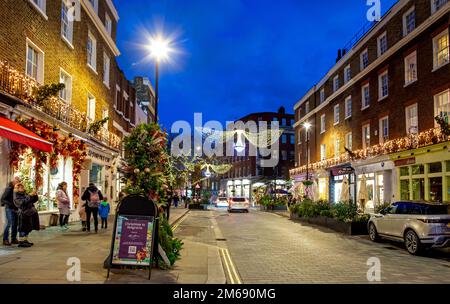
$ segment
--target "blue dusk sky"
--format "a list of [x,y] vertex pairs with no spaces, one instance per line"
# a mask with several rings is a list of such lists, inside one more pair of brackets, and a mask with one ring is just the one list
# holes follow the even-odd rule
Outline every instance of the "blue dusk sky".
[[[338,49],[343,48],[347,43],[367,22],[366,13],[369,8],[364,0],[347,0],[343,1],[327,0],[304,1],[294,0],[114,0],[120,16],[117,43],[122,55],[118,57],[119,64],[130,80],[137,75],[150,77],[154,84],[154,64],[146,58],[147,52],[143,47],[148,41],[148,35],[161,31],[173,38],[176,52],[172,54],[173,61],[161,65],[160,73],[160,121],[169,131],[173,122],[179,120],[193,121],[194,112],[202,112],[204,120],[232,121],[253,112],[276,111],[282,105],[291,113],[295,104],[314,84],[318,82],[335,62]],[[381,0],[382,12],[386,11],[397,1],[393,0]]]

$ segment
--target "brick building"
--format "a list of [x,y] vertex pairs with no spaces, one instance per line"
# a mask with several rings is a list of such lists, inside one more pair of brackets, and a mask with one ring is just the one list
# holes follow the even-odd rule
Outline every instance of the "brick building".
[[213,190],[218,190],[228,196],[232,196],[252,198],[252,190],[256,187],[273,183],[277,184],[279,188],[284,189],[289,176],[289,170],[294,167],[295,150],[294,146],[295,142],[295,136],[293,128],[294,122],[294,115],[285,113],[285,109],[281,107],[278,112],[270,112],[252,113],[238,120],[244,123],[251,121],[257,123],[266,121],[269,127],[272,122],[277,121],[283,132],[279,140],[279,152],[278,157],[279,161],[277,166],[268,168],[260,167],[260,154],[257,156],[249,156],[248,141],[246,144],[246,150],[242,153],[235,152],[235,157],[226,157],[226,162],[234,166],[227,174],[219,176],[217,180],[212,180]]
[[[84,141],[88,146],[88,159],[83,165],[80,183],[81,192],[91,182],[95,182],[111,202],[116,200],[120,184],[117,168],[122,153],[121,144],[122,138],[130,132],[135,125],[136,91],[119,68],[115,59],[120,53],[116,45],[116,34],[119,17],[112,0],[83,0],[79,1],[53,0],[1,0],[0,5],[0,74],[3,80],[0,85],[0,99],[2,115],[12,120],[18,117],[33,118],[58,127],[60,133],[65,135],[69,134]],[[69,181],[69,191],[72,187],[71,178],[65,172],[70,171],[71,161],[64,162],[60,159],[61,169],[58,173],[44,172],[44,189],[40,189],[41,199],[38,207],[44,224],[48,224],[48,216],[56,210],[53,198],[56,186],[61,181]],[[33,87],[64,82],[65,88],[51,105],[37,106],[27,101]],[[12,172],[7,161],[10,145],[8,141],[2,139],[1,153],[5,156],[0,165],[2,189],[16,172]],[[109,121],[95,134],[89,132],[89,126],[109,116]],[[74,212],[73,220],[77,218],[77,212]],[[78,201],[71,207],[76,208]]]
[[152,122],[156,122],[155,115],[155,91],[148,77],[135,77],[133,85],[136,91],[136,99],[138,104],[144,111],[147,116],[150,111],[150,119]]
[[[357,200],[361,177],[366,175],[369,195],[369,209],[380,203],[403,199],[446,201],[450,199],[450,158],[448,138],[442,135],[434,116],[439,115],[447,119],[450,109],[449,91],[450,87],[449,42],[450,5],[447,0],[400,0],[376,23],[349,47],[339,51],[338,61],[327,73],[295,106],[296,161],[297,167],[291,171],[291,176],[298,181],[306,179],[307,155],[311,159],[308,167],[318,185],[321,198],[339,202],[344,175],[349,179],[351,197]],[[307,151],[307,132],[304,127],[306,122],[312,125],[309,138],[309,151]]]

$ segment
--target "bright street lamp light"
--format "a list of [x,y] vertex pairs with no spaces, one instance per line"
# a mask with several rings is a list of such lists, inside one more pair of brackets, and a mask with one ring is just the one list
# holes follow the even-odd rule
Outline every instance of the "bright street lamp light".
[[149,48],[151,53],[150,55],[158,62],[162,61],[163,60],[167,60],[169,57],[169,53],[171,50],[169,46],[169,42],[168,40],[164,40],[161,36],[159,36],[155,38],[151,38]]
[[[169,60],[169,54],[171,51],[170,44],[169,40],[162,38],[162,36],[158,36],[150,39],[150,43],[149,48],[150,52],[150,56],[154,58],[156,66],[155,69],[156,73],[155,80],[155,121],[158,122],[158,113],[159,91],[159,63],[164,60]],[[150,116],[150,112],[149,110],[148,119],[148,124],[151,121]]]

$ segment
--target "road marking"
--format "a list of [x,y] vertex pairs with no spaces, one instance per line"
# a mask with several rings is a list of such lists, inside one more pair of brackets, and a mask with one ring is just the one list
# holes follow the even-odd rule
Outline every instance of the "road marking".
[[220,252],[222,256],[225,263],[226,268],[229,279],[230,277],[231,284],[242,284],[242,282],[238,274],[235,266],[233,262],[229,253],[228,249],[222,248],[220,248]]
[[225,256],[224,249],[220,248],[220,251],[222,258],[224,261],[226,268],[227,276],[230,278],[231,284],[235,284],[235,282],[231,274],[230,268],[227,260]]
[[177,230],[182,223],[187,217],[187,215],[190,213],[188,212],[184,214],[181,218],[176,221],[175,225],[172,226],[172,230],[174,233],[176,229]]

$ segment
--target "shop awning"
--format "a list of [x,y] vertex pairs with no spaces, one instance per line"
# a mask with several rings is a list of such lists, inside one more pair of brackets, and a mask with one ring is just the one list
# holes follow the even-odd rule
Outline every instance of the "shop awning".
[[8,119],[0,116],[0,136],[4,137],[12,141],[26,145],[32,148],[40,150],[44,152],[51,152],[53,147],[52,143],[48,142],[29,130],[20,125],[15,122]]

